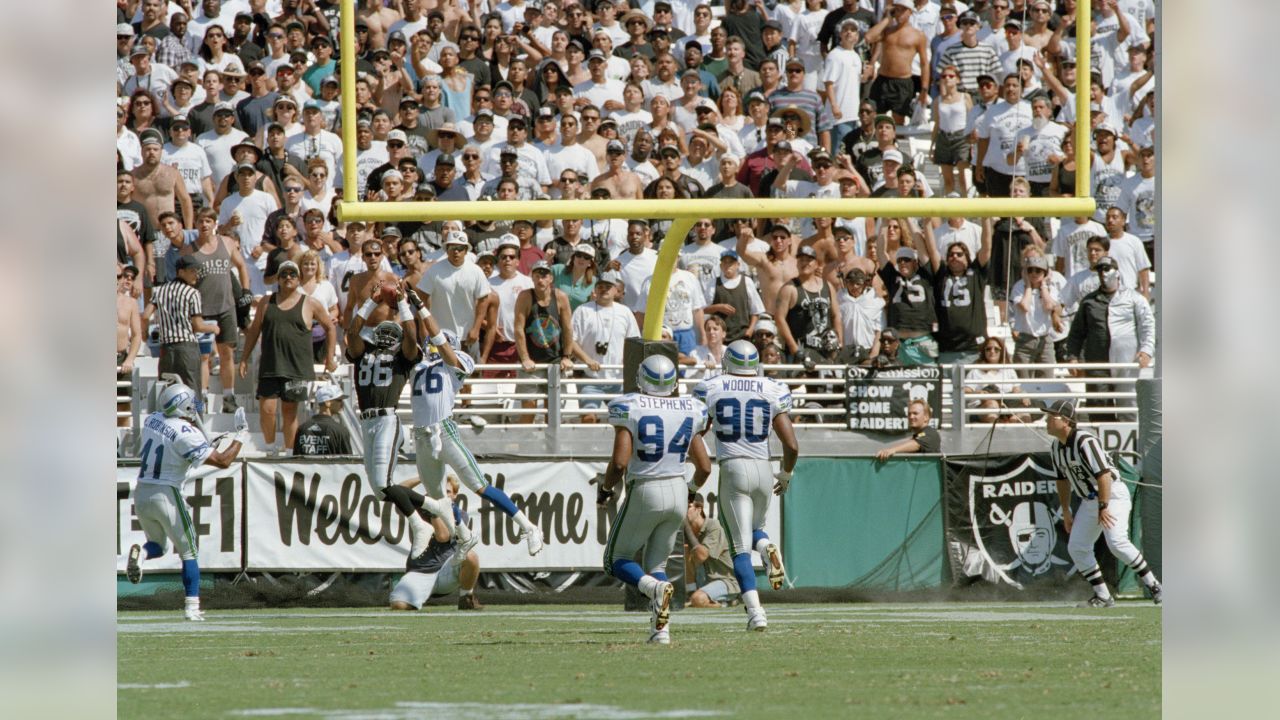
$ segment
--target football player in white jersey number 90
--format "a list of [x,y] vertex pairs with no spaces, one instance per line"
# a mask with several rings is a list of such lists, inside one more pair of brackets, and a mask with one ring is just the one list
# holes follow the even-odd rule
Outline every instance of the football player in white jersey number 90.
[[[677,386],[678,372],[671,360],[658,354],[643,359],[638,370],[638,384],[641,392],[624,394],[609,403],[609,422],[616,428],[612,456],[598,490],[597,503],[607,505],[618,482],[627,475],[627,496],[611,528],[604,556],[605,572],[635,587],[652,601],[651,643],[669,644],[669,605],[674,589],[663,570],[685,516],[689,488],[684,477],[684,466],[688,458],[699,472],[710,474],[711,464],[701,436],[707,424],[707,407],[696,398],[669,397]],[[643,549],[643,566],[633,559]]]
[[182,492],[190,468],[206,464],[225,469],[235,460],[248,434],[248,425],[243,407],[235,412],[235,435],[225,450],[216,450],[206,436],[195,409],[196,392],[182,383],[174,383],[165,388],[159,396],[159,410],[147,417],[143,424],[141,462],[133,497],[134,511],[147,539],[144,545],[133,544],[128,552],[126,576],[135,585],[142,579],[142,560],[159,557],[165,553],[167,541],[171,539],[182,561],[181,575],[185,597],[184,613],[187,620],[204,621],[199,601],[200,574],[197,559],[198,546],[195,528],[190,518]]
[[[772,379],[759,376],[760,358],[755,346],[747,340],[737,340],[726,348],[723,361],[727,374],[704,380],[693,390],[693,395],[706,403],[717,442],[717,459],[720,467],[719,502],[721,521],[732,543],[734,573],[739,582],[749,630],[764,631],[768,624],[760,602],[750,553],[753,548],[760,553],[772,588],[780,590],[785,578],[780,550],[763,529],[771,491],[780,496],[788,487],[798,454],[798,444],[789,415],[793,400],[787,386]],[[770,464],[769,436],[771,426],[783,446],[782,470],[773,476]],[[694,478],[695,485],[701,485],[707,477],[699,471]]]

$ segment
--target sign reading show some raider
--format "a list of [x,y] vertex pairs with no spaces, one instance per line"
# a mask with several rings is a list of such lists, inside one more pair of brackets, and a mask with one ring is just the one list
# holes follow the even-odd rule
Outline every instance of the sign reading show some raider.
[[907,416],[908,404],[917,399],[927,401],[931,410],[930,425],[936,429],[941,415],[941,369],[936,366],[918,366],[903,368],[870,368],[850,365],[846,370],[846,406],[849,429],[862,432],[903,433],[908,431]]

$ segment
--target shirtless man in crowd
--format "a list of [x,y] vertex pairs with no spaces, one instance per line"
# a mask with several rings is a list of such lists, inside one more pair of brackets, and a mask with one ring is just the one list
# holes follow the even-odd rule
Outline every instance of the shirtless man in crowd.
[[626,148],[619,140],[613,140],[608,143],[606,155],[608,169],[598,175],[590,184],[590,190],[595,190],[602,187],[610,190],[612,199],[625,199],[629,198],[642,199],[643,195],[644,184],[636,173],[626,169]]
[[765,308],[774,308],[780,288],[798,275],[795,252],[798,245],[798,238],[793,238],[790,231],[786,226],[779,224],[772,225],[765,235],[770,247],[767,253],[750,249],[750,244],[753,237],[748,224],[739,228],[736,251],[745,262],[756,270],[759,289]]
[[363,0],[357,10],[357,18],[364,21],[368,28],[369,34],[366,49],[379,49],[386,48],[388,35],[392,25],[401,18],[400,13],[383,6],[382,0]]
[[[928,58],[928,41],[925,34],[910,25],[914,4],[909,0],[894,0],[890,10],[881,21],[866,33],[867,43],[881,45],[880,60],[876,77],[871,87],[869,98],[876,102],[880,112],[890,112],[899,126],[912,115],[911,100],[916,97],[923,108],[928,105],[928,89],[930,85],[930,74]],[[918,55],[921,75],[913,77],[912,64]]]
[[[374,293],[383,282],[400,283],[395,273],[380,267],[385,254],[383,240],[369,239],[362,244],[360,251],[368,269],[351,276],[347,299],[343,314],[343,325],[349,325],[352,315],[366,300],[371,298]],[[367,327],[372,327],[385,320],[392,320],[396,309],[380,302],[363,324]],[[389,241],[394,241],[394,237],[389,234],[384,237]]]
[[133,169],[134,185],[133,198],[145,206],[153,227],[159,227],[159,215],[165,212],[180,212],[185,227],[194,227],[193,205],[180,172],[173,166],[162,164],[163,143],[158,135],[146,134],[141,146],[142,163]]

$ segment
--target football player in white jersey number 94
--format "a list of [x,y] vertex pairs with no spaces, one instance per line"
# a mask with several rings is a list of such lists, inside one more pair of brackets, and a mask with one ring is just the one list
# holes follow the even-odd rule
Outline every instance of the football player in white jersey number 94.
[[163,389],[159,397],[159,410],[149,415],[143,423],[141,461],[133,497],[134,511],[147,539],[144,545],[132,544],[127,559],[126,576],[135,585],[142,579],[142,561],[162,556],[166,550],[167,541],[171,539],[182,561],[181,575],[185,598],[184,614],[187,620],[204,621],[199,601],[200,574],[197,559],[198,545],[195,527],[190,518],[182,492],[189,470],[204,464],[226,469],[235,460],[248,434],[248,425],[243,407],[235,412],[235,434],[226,449],[219,451],[208,440],[195,409],[196,392],[182,383],[174,383]]
[[[652,601],[651,643],[669,644],[669,606],[674,588],[663,571],[686,513],[689,487],[685,480],[684,464],[690,460],[698,471],[710,474],[710,460],[701,436],[707,425],[707,406],[693,397],[670,397],[678,382],[678,371],[670,359],[658,354],[643,359],[638,370],[638,384],[642,392],[625,394],[608,403],[609,421],[615,429],[612,457],[598,490],[597,503],[603,507],[612,499],[614,486],[627,475],[627,496],[612,525],[604,555],[605,572],[635,587]],[[643,549],[643,565],[633,559]]]
[[[798,454],[798,444],[789,415],[793,400],[787,386],[770,378],[761,377],[759,352],[748,340],[737,340],[726,348],[723,361],[727,374],[704,380],[693,390],[693,396],[705,402],[717,442],[717,459],[720,467],[719,500],[721,521],[732,543],[734,573],[739,582],[749,630],[763,631],[768,625],[760,602],[750,553],[753,548],[760,553],[772,588],[780,589],[786,577],[778,546],[763,531],[771,490],[780,496],[788,487]],[[782,470],[773,476],[770,464],[769,434],[771,426],[783,446]],[[699,487],[707,477],[699,472],[693,479]]]

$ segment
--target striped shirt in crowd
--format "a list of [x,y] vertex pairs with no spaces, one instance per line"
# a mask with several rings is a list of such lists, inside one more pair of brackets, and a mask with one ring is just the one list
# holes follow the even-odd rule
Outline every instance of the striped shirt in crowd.
[[959,71],[960,80],[959,89],[973,94],[978,91],[977,76],[984,74],[992,75],[998,85],[1002,82],[1004,73],[997,51],[986,43],[979,42],[973,47],[966,47],[962,41],[952,45],[944,51],[938,63],[938,68],[953,64]]
[[810,131],[807,136],[810,141],[816,144],[816,133],[830,130],[834,124],[834,119],[829,108],[816,92],[809,90],[791,91],[784,87],[779,87],[768,99],[771,114],[789,106],[794,106],[808,115],[810,123]]
[[156,308],[155,315],[161,344],[168,344],[184,342],[197,342],[197,335],[192,331],[191,317],[201,315],[201,298],[197,289],[179,280],[175,280],[159,286],[154,289],[151,302]]
[[[1053,438],[1050,451],[1053,464],[1057,475],[1069,481],[1076,495],[1085,499],[1096,499],[1098,489],[1097,476],[1104,472],[1111,472],[1114,481],[1120,479],[1117,470],[1108,457],[1096,435],[1087,430],[1075,429],[1068,437],[1065,444]],[[1117,485],[1113,481],[1113,489]]]

